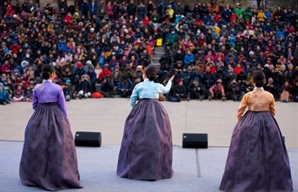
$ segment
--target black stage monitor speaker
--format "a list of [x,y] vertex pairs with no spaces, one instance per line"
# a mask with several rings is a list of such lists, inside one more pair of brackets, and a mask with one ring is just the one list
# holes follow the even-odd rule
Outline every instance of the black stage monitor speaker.
[[182,147],[185,148],[208,148],[208,134],[204,134],[190,133],[185,133],[184,132],[182,140],[183,139]]
[[85,146],[96,147],[100,147],[101,145],[101,133],[99,132],[76,132],[75,135],[75,145],[78,146]]

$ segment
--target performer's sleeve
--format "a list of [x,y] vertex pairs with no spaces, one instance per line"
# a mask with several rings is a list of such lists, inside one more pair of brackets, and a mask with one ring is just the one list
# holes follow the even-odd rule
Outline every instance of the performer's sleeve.
[[164,86],[161,84],[159,84],[159,93],[164,94],[168,93],[170,90],[172,86],[172,81],[169,80],[166,86]]
[[33,91],[32,102],[33,111],[34,109],[35,111],[38,106],[38,98],[36,92],[36,87]]
[[137,85],[133,90],[132,94],[130,98],[130,103],[133,108],[136,104],[136,102],[138,98]]
[[62,88],[60,90],[59,88],[58,103],[58,104],[63,113],[65,114],[68,119],[68,117],[66,103],[64,95]]
[[273,95],[271,95],[271,103],[269,105],[269,112],[273,115],[271,116],[275,116],[276,112],[276,108],[275,101]]
[[242,117],[244,112],[248,104],[248,96],[249,95],[245,94],[242,99],[238,108],[237,114],[238,122]]

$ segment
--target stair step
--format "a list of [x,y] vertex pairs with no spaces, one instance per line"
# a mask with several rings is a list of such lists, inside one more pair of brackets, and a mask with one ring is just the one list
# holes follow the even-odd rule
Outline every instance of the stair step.
[[166,53],[162,52],[154,52],[155,54],[153,55],[164,55]]

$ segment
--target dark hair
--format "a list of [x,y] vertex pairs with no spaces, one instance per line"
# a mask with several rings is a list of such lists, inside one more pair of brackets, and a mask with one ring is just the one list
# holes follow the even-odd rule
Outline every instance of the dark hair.
[[254,72],[252,77],[253,81],[256,85],[256,87],[263,87],[265,79],[265,75],[262,71],[258,70]]
[[150,81],[154,81],[156,79],[157,75],[157,71],[156,67],[152,66],[148,66],[145,71],[145,73],[147,77]]
[[47,80],[48,78],[49,80],[50,76],[54,71],[54,67],[50,64],[45,64],[42,68],[42,78]]

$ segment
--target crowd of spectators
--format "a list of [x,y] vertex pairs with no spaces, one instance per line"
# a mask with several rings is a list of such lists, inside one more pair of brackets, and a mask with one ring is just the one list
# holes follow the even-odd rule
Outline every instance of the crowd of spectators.
[[276,99],[287,102],[292,101],[298,102],[298,14],[295,10],[282,8],[259,10],[249,7],[243,7],[238,2],[236,6],[210,2],[197,3],[192,7],[171,0],[168,4],[162,1],[155,5],[151,0],[146,6],[141,1],[138,5],[132,0],[128,3],[116,1],[110,2],[91,0],[78,0],[76,4],[68,6],[66,0],[60,0],[59,6],[56,11],[49,3],[43,8],[37,9],[34,1],[30,0],[21,4],[8,4],[5,0],[0,9],[0,71],[1,75],[0,84],[0,102],[5,104],[11,101],[31,101],[33,87],[42,81],[41,76],[41,69],[44,64],[49,63],[55,66],[57,77],[55,82],[63,88],[66,99],[85,98],[92,97],[94,92],[99,92],[105,97],[113,97],[117,94],[121,97],[129,97],[135,85],[143,80],[142,75],[144,68],[152,63],[156,46],[163,46],[165,53],[159,60],[160,65],[157,82],[166,84],[170,76],[175,75],[172,91],[165,97],[170,101],[216,99],[239,101],[244,94],[253,89],[251,82],[251,75],[254,70],[263,70],[266,76],[266,82],[263,88],[272,93]]

